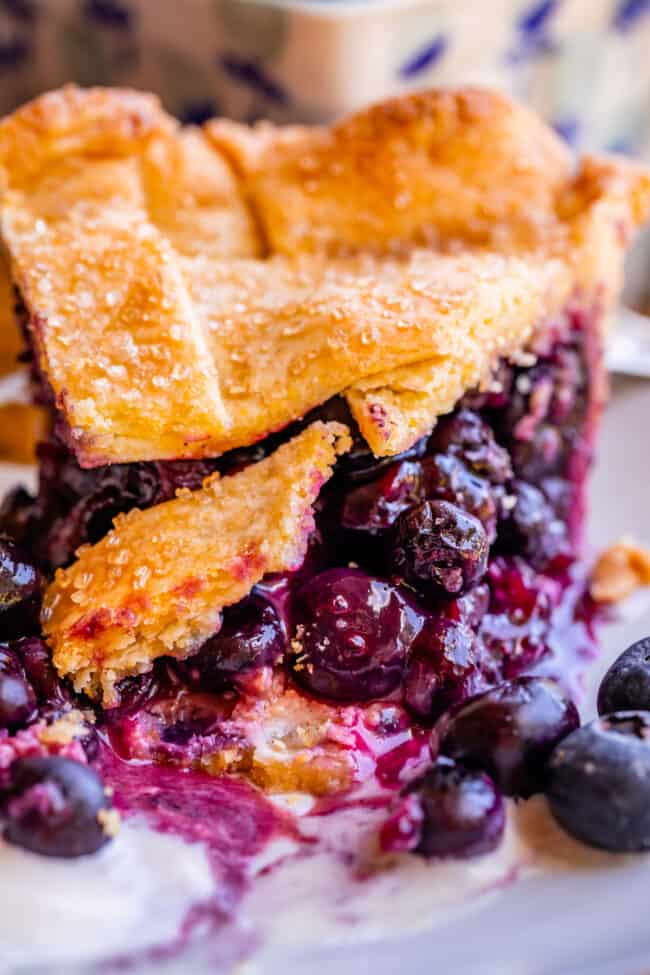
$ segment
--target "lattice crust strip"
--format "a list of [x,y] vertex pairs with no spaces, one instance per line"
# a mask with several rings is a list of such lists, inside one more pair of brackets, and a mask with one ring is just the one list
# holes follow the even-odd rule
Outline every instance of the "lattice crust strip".
[[0,123],[1,226],[15,278],[26,302],[39,365],[52,390],[80,464],[213,455],[260,439],[337,393],[345,393],[363,433],[376,454],[392,454],[412,444],[469,388],[489,376],[497,356],[515,356],[551,324],[572,294],[605,307],[619,288],[624,244],[650,206],[650,179],[644,169],[616,160],[585,160],[575,175],[563,146],[529,112],[494,94],[470,90],[410,96],[361,113],[333,129],[249,129],[220,121],[200,131],[179,129],[151,97],[123,91],[65,89],[38,100]]
[[316,422],[268,457],[223,480],[213,474],[198,491],[180,491],[175,499],[144,510],[135,509],[117,518],[113,529],[97,544],[80,548],[77,559],[68,569],[60,569],[46,592],[42,617],[43,631],[53,649],[53,661],[62,675],[72,677],[77,690],[102,698],[105,707],[115,703],[115,685],[122,678],[149,670],[157,656],[185,657],[219,629],[221,609],[242,599],[266,573],[293,570],[302,563],[313,524],[312,506],[324,482],[329,478],[338,455],[350,448],[348,429],[341,424]]

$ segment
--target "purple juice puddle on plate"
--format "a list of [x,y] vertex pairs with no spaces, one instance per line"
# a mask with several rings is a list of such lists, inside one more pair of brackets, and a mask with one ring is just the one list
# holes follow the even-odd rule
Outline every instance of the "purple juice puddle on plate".
[[226,776],[213,777],[201,772],[172,766],[127,762],[119,758],[107,744],[102,743],[95,766],[105,782],[113,791],[112,802],[123,818],[137,820],[158,832],[178,837],[189,844],[202,843],[215,880],[215,892],[209,899],[191,905],[177,936],[168,942],[146,950],[143,956],[124,955],[112,960],[111,964],[129,968],[141,961],[174,957],[198,938],[214,942],[214,950],[223,963],[222,952],[227,948],[229,962],[233,951],[239,957],[248,954],[251,943],[226,946],[215,941],[214,936],[233,920],[236,909],[248,886],[253,860],[273,838],[296,835],[291,818],[272,805],[261,792],[244,780]]

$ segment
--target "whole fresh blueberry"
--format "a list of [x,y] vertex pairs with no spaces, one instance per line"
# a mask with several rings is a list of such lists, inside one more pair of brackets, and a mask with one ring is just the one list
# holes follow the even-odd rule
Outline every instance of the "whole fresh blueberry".
[[444,501],[425,501],[404,512],[396,522],[392,556],[394,570],[411,585],[426,595],[460,595],[480,580],[486,571],[489,549],[488,538],[481,522],[455,505]]
[[0,646],[0,727],[13,731],[18,730],[36,717],[36,697],[17,656],[7,646]]
[[557,684],[549,679],[533,677],[521,677],[501,684],[470,699],[441,718],[432,735],[432,749],[469,767],[486,771],[504,794],[527,797],[544,789],[546,762],[554,747],[579,725],[578,711],[572,701],[566,698]]
[[297,648],[291,660],[292,671],[296,681],[315,694],[343,701],[361,701],[384,696],[396,688],[402,679],[409,650],[422,622],[421,617],[397,587],[355,569],[332,569],[312,578],[295,594],[294,609],[296,627],[293,646]]
[[273,604],[256,591],[239,603],[225,610],[221,628],[216,635],[208,640],[197,654],[184,663],[183,669],[190,677],[191,683],[207,691],[219,691],[240,673],[264,666],[278,663],[287,647],[287,635],[282,618]]
[[469,470],[460,458],[452,455],[437,454],[430,457],[426,457],[422,463],[422,474],[423,490],[427,499],[448,501],[456,505],[464,511],[476,517],[483,525],[491,543],[496,536],[497,514],[498,510],[495,491],[486,479]]
[[606,673],[600,685],[598,696],[598,711],[601,715],[623,710],[650,710],[650,636],[635,643],[619,656]]
[[3,801],[2,814],[5,821],[4,839],[10,843],[46,856],[71,858],[94,853],[107,843],[109,838],[100,821],[100,812],[109,808],[109,803],[101,781],[95,772],[87,766],[60,756],[35,756],[16,759],[10,769],[10,783]]
[[383,849],[388,852],[409,849],[427,858],[469,858],[492,851],[497,847],[502,837],[505,823],[505,814],[503,801],[492,780],[482,772],[469,770],[443,759],[437,762],[423,775],[407,787],[397,808],[382,829],[380,840]]
[[424,721],[432,720],[453,705],[468,698],[480,688],[475,634],[467,626],[446,617],[433,614],[426,619],[420,632],[414,641],[404,682],[404,701],[411,712]]
[[582,842],[611,851],[632,852],[650,849],[650,714],[639,711],[617,712],[597,719],[573,732],[555,750],[548,765],[549,781],[547,794],[552,813],[561,826]]
[[467,408],[463,408],[439,420],[430,439],[430,448],[441,453],[447,453],[460,457],[467,466],[493,483],[498,484],[504,483],[513,475],[508,451],[496,442],[491,428],[479,414]]

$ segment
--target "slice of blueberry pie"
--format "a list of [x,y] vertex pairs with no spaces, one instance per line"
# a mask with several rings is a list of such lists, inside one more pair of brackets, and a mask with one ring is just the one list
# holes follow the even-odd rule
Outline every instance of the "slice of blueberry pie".
[[[327,129],[211,122],[202,129],[180,128],[148,94],[68,88],[44,96],[0,122],[1,224],[36,401],[48,407],[48,432],[38,446],[38,491],[14,490],[2,504],[0,556],[0,809],[4,832],[0,861],[20,848],[72,861],[94,852],[100,874],[115,848],[153,831],[205,850],[210,875],[152,940],[173,952],[228,927],[252,875],[283,858],[272,874],[325,854],[340,858],[352,878],[413,850],[425,859],[475,856],[499,849],[507,817],[502,797],[543,791],[546,764],[555,745],[579,724],[572,698],[594,643],[594,612],[580,559],[585,483],[605,387],[600,348],[605,319],[620,288],[625,247],[650,210],[650,174],[641,166],[605,156],[574,160],[560,141],[528,111],[487,90],[433,91],[386,102]],[[143,945],[125,934],[132,961]]]

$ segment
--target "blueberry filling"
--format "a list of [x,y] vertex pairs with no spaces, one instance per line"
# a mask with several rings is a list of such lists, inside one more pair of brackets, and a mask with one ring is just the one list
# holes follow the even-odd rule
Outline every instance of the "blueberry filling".
[[478,644],[477,636],[469,626],[444,616],[430,614],[413,644],[403,688],[405,704],[417,719],[427,722],[432,720],[453,705],[471,695],[482,686]]
[[[119,707],[98,716],[100,731],[124,758],[202,767],[206,754],[240,750],[246,763],[246,744],[233,716],[238,700],[260,693],[280,674],[285,685],[321,705],[355,705],[368,717],[373,706],[397,710],[418,741],[435,725],[433,744],[445,755],[400,798],[399,834],[385,840],[386,849],[414,849],[426,856],[468,856],[494,848],[504,827],[501,794],[529,795],[545,786],[544,765],[555,744],[576,726],[575,709],[555,686],[535,673],[565,677],[552,638],[560,618],[571,617],[571,639],[589,644],[589,621],[572,626],[579,609],[573,572],[593,411],[587,383],[588,336],[577,316],[572,332],[528,367],[502,364],[490,391],[469,394],[432,432],[401,457],[375,459],[361,438],[342,399],[334,399],[289,429],[217,460],[137,463],[82,470],[57,429],[39,448],[39,489],[35,498],[19,488],[3,504],[0,527],[14,538],[0,541],[0,638],[13,642],[0,652],[0,725],[13,732],[42,715],[49,719],[83,703],[58,678],[36,625],[42,576],[71,561],[78,546],[101,539],[118,513],[166,501],[180,488],[196,489],[211,472],[233,473],[258,460],[315,417],[344,420],[353,431],[353,446],[320,496],[306,562],[293,574],[264,580],[246,599],[225,611],[220,629],[186,661],[158,661],[151,673],[121,681]],[[17,777],[4,835],[25,846],[28,827],[41,832],[41,851],[73,849],[56,815],[62,801],[40,803],[39,795],[64,791],[55,770],[35,772],[33,786]],[[99,746],[96,732],[83,743],[91,760]],[[101,838],[85,820],[86,850]],[[401,760],[409,763],[415,746],[406,742]],[[48,392],[38,375],[42,401]],[[30,552],[32,564],[16,546]]]
[[479,520],[456,505],[441,501],[424,501],[403,513],[398,520],[393,545],[393,571],[426,597],[463,594],[481,580],[486,572],[489,546],[486,532]]
[[220,692],[250,671],[266,666],[273,666],[280,663],[287,647],[288,637],[285,623],[275,606],[258,591],[254,592],[235,606],[226,609],[221,627],[218,633],[204,644],[199,652],[180,665],[180,670],[190,686],[209,691]]

